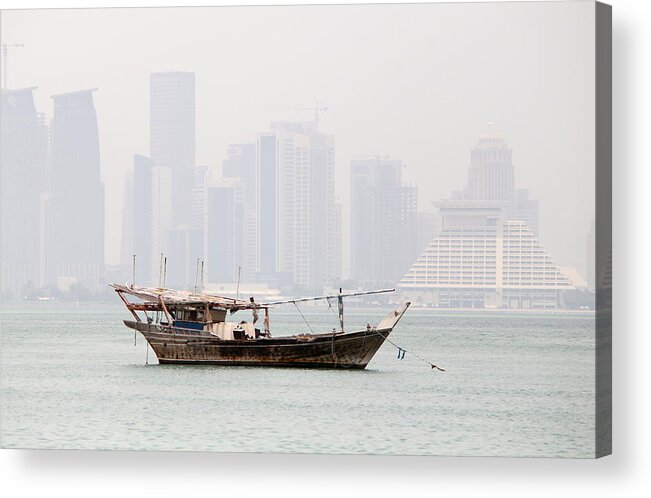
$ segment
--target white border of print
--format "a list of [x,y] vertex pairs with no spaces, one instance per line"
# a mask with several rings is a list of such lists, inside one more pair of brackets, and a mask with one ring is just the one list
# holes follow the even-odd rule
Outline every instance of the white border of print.
[[[613,347],[613,455],[599,460],[403,457],[178,453],[0,450],[0,484],[3,496],[100,497],[150,495],[182,497],[188,494],[243,496],[260,495],[305,496],[405,496],[492,496],[509,497],[590,496],[594,497],[649,496],[651,491],[650,382],[648,355],[651,348],[646,298],[651,277],[648,250],[651,245],[647,212],[651,213],[651,161],[647,139],[651,130],[647,118],[651,109],[649,104],[651,36],[647,22],[651,15],[651,3],[637,0],[613,0],[613,174],[615,297]],[[143,0],[134,2],[98,0],[62,1],[0,0],[0,8],[216,5],[327,3],[303,1],[233,0],[228,2]]]

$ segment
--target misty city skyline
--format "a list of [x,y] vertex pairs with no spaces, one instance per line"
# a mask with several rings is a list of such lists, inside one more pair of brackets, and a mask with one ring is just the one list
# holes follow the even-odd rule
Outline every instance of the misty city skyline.
[[[349,241],[350,198],[349,185],[351,158],[369,154],[403,161],[405,184],[418,186],[418,211],[434,211],[432,203],[464,187],[472,148],[487,122],[495,121],[513,150],[517,187],[528,189],[540,203],[541,239],[552,256],[563,266],[585,267],[585,239],[594,215],[594,139],[590,133],[594,90],[589,85],[593,63],[587,38],[574,33],[584,13],[575,3],[559,5],[565,15],[561,19],[548,4],[534,24],[523,15],[521,23],[512,22],[519,9],[511,8],[506,17],[498,4],[486,4],[481,22],[474,22],[462,5],[419,5],[421,17],[402,6],[340,6],[235,8],[129,9],[2,12],[2,43],[24,43],[9,54],[9,88],[39,86],[34,94],[38,112],[53,116],[50,95],[87,88],[98,88],[94,95],[98,118],[102,176],[106,189],[106,246],[108,263],[119,263],[124,176],[132,167],[134,154],[149,155],[149,74],[162,71],[195,72],[197,89],[197,163],[219,171],[231,144],[252,141],[274,121],[310,121],[316,102],[329,109],[319,114],[319,128],[335,137],[335,195],[343,203],[344,241]],[[380,28],[389,16],[397,28],[410,26],[398,40],[387,40]],[[558,44],[530,34],[554,28],[559,34]],[[337,40],[326,36],[327,19],[339,27]],[[343,242],[345,274],[349,274],[349,243]],[[440,42],[459,40],[459,22],[466,38],[456,46]],[[111,25],[120,26],[120,43],[116,43]],[[65,23],[66,34],[47,36]],[[366,36],[359,39],[354,28],[364,26]],[[545,75],[553,70],[557,75],[551,85]],[[422,63],[423,52],[431,57],[431,64]],[[455,30],[446,27],[453,18],[457,22]],[[262,46],[254,42],[261,37],[268,41]],[[338,15],[339,9],[346,9],[346,19]]]

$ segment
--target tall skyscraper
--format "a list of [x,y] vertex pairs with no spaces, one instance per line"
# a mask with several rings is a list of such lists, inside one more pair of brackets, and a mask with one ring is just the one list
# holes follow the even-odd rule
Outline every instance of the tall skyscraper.
[[480,134],[479,141],[471,152],[471,156],[466,193],[467,199],[484,200],[512,201],[514,193],[514,167],[512,161],[512,150],[505,142],[503,134],[497,131],[493,123],[489,123],[485,131]]
[[74,282],[93,287],[100,285],[104,270],[104,186],[100,178],[100,166],[98,124],[93,98],[94,88],[52,96],[54,107],[51,140],[52,159],[50,181],[52,189],[52,224],[50,230],[49,252],[52,257],[52,263],[49,268],[52,278],[61,287],[65,288]]
[[47,128],[38,117],[34,103],[33,94],[34,87],[14,90],[2,90],[1,98],[0,149],[0,254],[2,268],[1,291],[14,295],[24,289],[40,287],[41,281],[40,275],[44,263],[41,259],[41,248],[45,241],[41,235],[44,228],[41,205],[44,187],[47,134],[43,135]]
[[194,176],[196,143],[196,129],[195,74],[186,72],[166,72],[150,74],[150,156],[157,166],[170,169],[171,192],[169,201],[171,205],[171,226],[187,225],[189,220]]
[[354,159],[351,163],[351,277],[364,287],[385,286],[395,285],[418,254],[417,223],[417,188],[403,185],[402,178],[402,161],[376,158]]
[[171,173],[171,221],[172,225],[187,225],[194,174],[196,143],[196,112],[195,79],[194,73],[170,72],[168,73],[152,73],[150,77],[149,100],[149,155],[158,167],[169,168]]
[[537,237],[539,237],[539,210],[538,201],[530,198],[528,190],[515,188],[515,176],[512,158],[513,152],[506,142],[503,133],[499,132],[494,123],[489,123],[485,129],[480,135],[477,144],[471,151],[471,160],[468,175],[467,187],[461,194],[462,198],[473,200],[496,201],[509,201],[506,211],[508,219],[524,221]]
[[191,229],[195,191],[196,115],[195,74],[186,72],[164,72],[150,74],[150,156],[156,166],[154,173],[154,219],[153,254],[165,253],[168,257],[168,266],[166,283],[168,287],[186,288],[194,279],[196,257],[201,257],[198,247],[203,245],[201,238],[202,229]]

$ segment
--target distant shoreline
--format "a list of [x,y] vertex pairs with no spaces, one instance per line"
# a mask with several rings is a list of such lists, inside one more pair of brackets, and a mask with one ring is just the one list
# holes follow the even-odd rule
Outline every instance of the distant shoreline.
[[596,310],[592,309],[534,309],[518,308],[514,309],[508,308],[444,308],[422,307],[411,307],[409,311],[412,313],[421,311],[431,313],[431,312],[450,313],[459,313],[478,314],[487,313],[525,315],[565,315],[588,316],[592,316],[596,315]]
[[[521,308],[517,309],[505,308],[441,308],[412,306],[409,310],[410,314],[417,313],[440,314],[466,314],[470,315],[491,314],[518,315],[551,316],[577,316],[588,317],[597,315],[597,311],[593,309],[584,310],[578,309],[527,309]],[[15,307],[19,308],[24,306],[33,310],[42,307],[43,309],[59,307],[90,307],[94,306],[105,307],[119,304],[112,301],[70,301],[50,300],[44,301],[22,300],[5,300],[0,307],[6,310]],[[390,310],[399,304],[371,306],[357,306],[351,303],[345,307],[348,313],[372,313],[381,310]],[[320,307],[306,303],[302,308],[308,313]],[[275,307],[276,313],[282,310],[282,307]]]

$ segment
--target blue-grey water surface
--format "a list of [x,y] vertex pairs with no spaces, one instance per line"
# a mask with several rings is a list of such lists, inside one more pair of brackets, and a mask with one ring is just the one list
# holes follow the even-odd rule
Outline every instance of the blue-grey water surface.
[[[151,349],[147,366],[145,341],[140,335],[134,348],[134,334],[120,322],[130,315],[118,305],[80,305],[46,302],[4,306],[2,312],[0,389],[0,444],[12,448],[45,448],[203,450],[227,452],[289,452],[592,457],[594,453],[594,320],[593,316],[531,315],[500,313],[446,313],[409,309],[390,339],[448,370],[440,373],[410,354],[398,361],[395,348],[385,342],[365,371],[316,370],[205,366],[157,365]],[[307,331],[301,317],[293,310],[274,310],[271,331],[281,335]],[[322,308],[304,307],[303,312],[315,331],[327,331],[336,325],[336,317]],[[387,310],[347,310],[346,318],[348,330],[379,320]]]

